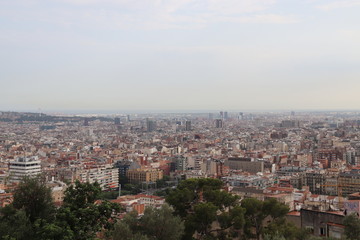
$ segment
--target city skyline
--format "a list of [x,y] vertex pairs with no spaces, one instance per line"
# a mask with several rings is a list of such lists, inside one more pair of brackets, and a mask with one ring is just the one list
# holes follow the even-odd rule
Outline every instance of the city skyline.
[[360,38],[359,17],[360,0],[309,0],[293,2],[282,0],[230,0],[136,1],[60,0],[56,1],[24,0],[0,2],[0,64],[0,111],[85,112],[100,111],[152,111],[156,112],[171,111],[241,111],[360,110],[357,98],[360,87],[360,50],[358,43]]

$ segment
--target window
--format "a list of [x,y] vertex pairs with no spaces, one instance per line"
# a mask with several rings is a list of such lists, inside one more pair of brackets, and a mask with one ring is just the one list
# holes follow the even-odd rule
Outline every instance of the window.
[[326,231],[325,228],[321,227],[320,230],[320,236],[325,236],[326,235]]

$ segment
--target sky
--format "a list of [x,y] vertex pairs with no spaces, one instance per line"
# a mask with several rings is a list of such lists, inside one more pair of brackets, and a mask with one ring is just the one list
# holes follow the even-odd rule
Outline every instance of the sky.
[[152,110],[156,111],[213,110],[243,111],[250,110],[360,110],[360,0],[0,0],[0,111],[93,111]]

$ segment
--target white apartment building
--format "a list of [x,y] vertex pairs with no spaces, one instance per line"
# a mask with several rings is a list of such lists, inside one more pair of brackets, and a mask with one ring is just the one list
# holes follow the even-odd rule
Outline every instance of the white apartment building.
[[92,183],[97,182],[99,183],[102,190],[105,190],[111,188],[117,188],[119,184],[119,172],[118,168],[113,168],[113,167],[109,165],[110,166],[105,166],[82,169],[80,172],[80,181],[83,182],[87,182]]
[[10,181],[15,182],[19,182],[25,177],[33,177],[38,175],[41,174],[41,162],[36,155],[31,157],[20,157],[13,161],[9,161],[9,171]]

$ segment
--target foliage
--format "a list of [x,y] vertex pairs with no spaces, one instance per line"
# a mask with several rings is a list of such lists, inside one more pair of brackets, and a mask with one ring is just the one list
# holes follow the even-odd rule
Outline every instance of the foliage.
[[144,234],[145,234],[151,238],[159,240],[175,240],[180,239],[183,234],[184,229],[184,225],[180,218],[172,215],[173,211],[166,203],[160,209],[152,208],[146,208],[143,217],[140,218],[140,226],[142,226],[142,230]]
[[355,240],[360,240],[360,221],[359,217],[355,214],[350,214],[345,217],[343,221],[343,225],[345,226],[345,234],[348,239]]
[[77,181],[74,186],[70,186],[65,192],[64,203],[62,207],[58,210],[57,219],[57,225],[63,228],[71,229],[75,239],[79,240],[86,239],[94,239],[97,233],[103,229],[107,230],[111,230],[113,226],[112,221],[114,223],[113,214],[120,211],[119,205],[105,201],[100,202],[102,203],[95,204],[95,202],[99,197],[101,190],[98,183],[81,183]]
[[141,191],[141,185],[139,184],[125,184],[122,189],[122,193],[124,191],[125,193],[125,191],[133,195],[135,195],[141,193],[142,189]]
[[150,239],[146,236],[139,233],[133,233],[129,226],[123,221],[119,221],[115,226],[113,233],[112,239],[115,240],[148,240]]
[[[302,235],[302,231],[299,229],[292,223],[287,222],[285,218],[281,217],[273,220],[264,228],[264,234],[270,236],[286,236],[286,239],[290,240],[301,239],[303,238]],[[308,237],[308,233],[304,236]],[[306,238],[304,238],[304,239],[308,239]]]
[[270,234],[274,234],[278,232],[284,236],[283,234],[287,234],[291,232],[291,226],[287,226],[285,223],[284,218],[286,214],[290,209],[285,205],[272,198],[261,201],[253,198],[244,199],[240,205],[246,209],[245,216],[245,234],[249,237],[256,237],[256,239],[260,239],[260,237],[264,232],[264,219],[269,218],[273,221],[269,225],[267,230]]
[[55,209],[51,195],[51,191],[40,178],[31,178],[25,177],[20,183],[17,189],[15,190],[14,195],[13,207],[16,209],[23,209],[28,217],[31,223],[33,223],[38,219],[51,220],[54,215]]
[[102,191],[99,196],[99,199],[105,200],[109,200],[116,199],[118,197],[119,193],[119,191]]
[[[245,199],[240,203],[238,197],[222,190],[223,183],[216,179],[189,179],[181,182],[177,188],[169,190],[166,200],[172,207],[165,205],[161,209],[146,208],[144,214],[140,219],[135,212],[126,215],[122,221],[116,222],[113,215],[120,211],[119,205],[106,201],[98,201],[106,196],[102,193],[99,184],[82,183],[77,182],[66,190],[63,205],[56,210],[53,204],[50,191],[40,179],[25,179],[20,184],[14,195],[14,203],[0,210],[0,239],[15,240],[77,240],[94,239],[98,233],[111,234],[113,240],[168,240],[191,239],[222,240],[252,238],[272,240],[298,240],[313,239],[306,231],[297,229],[294,225],[285,221],[285,215],[289,210],[287,206],[273,199],[262,201],[254,199]],[[357,216],[349,215],[344,219],[345,233],[349,239],[360,239],[360,221]],[[128,184],[128,189],[135,189],[139,186]]]
[[150,207],[145,209],[144,215],[140,218],[137,217],[137,213],[133,212],[126,215],[124,219],[115,225],[115,229],[113,233],[113,240],[127,240],[143,238],[143,239],[166,240],[176,240],[181,239],[184,229],[184,225],[180,218],[181,217],[173,216],[173,210],[169,206],[165,204],[159,209],[152,208]]
[[157,196],[165,197],[169,194],[170,190],[170,188],[165,188],[167,189],[157,191],[153,194]]
[[220,180],[207,178],[208,179],[189,179],[181,182],[176,189],[171,190],[165,200],[174,207],[176,215],[180,216],[185,222],[185,234],[183,239],[191,239],[195,233],[195,237],[199,239],[225,238],[231,236],[235,237],[240,235],[240,230],[244,223],[244,210],[238,206],[238,197],[221,190],[223,184]]
[[263,240],[286,240],[286,238],[282,235],[278,233],[272,235],[268,234],[265,234]]
[[163,179],[160,179],[156,181],[156,184],[157,188],[161,188],[168,187],[168,185],[167,181],[171,180],[170,179],[170,177],[165,175],[164,177],[163,175]]
[[105,201],[98,203],[95,202],[98,198],[101,191],[98,184],[82,183],[76,182],[74,186],[70,186],[66,191],[63,206],[58,209],[55,209],[51,196],[50,190],[41,179],[35,179],[25,178],[19,185],[14,194],[14,200],[12,204],[0,209],[0,239],[33,240],[69,240],[94,239],[97,233],[104,230],[111,230],[114,224],[113,215],[120,210],[118,205]]
[[0,239],[12,239],[25,240],[30,238],[28,237],[33,235],[33,230],[30,222],[28,217],[26,216],[26,212],[23,210],[19,210],[15,209],[12,205],[9,205],[0,209]]
[[124,185],[129,183],[129,181],[128,177],[127,177],[124,175],[119,175],[119,184]]

